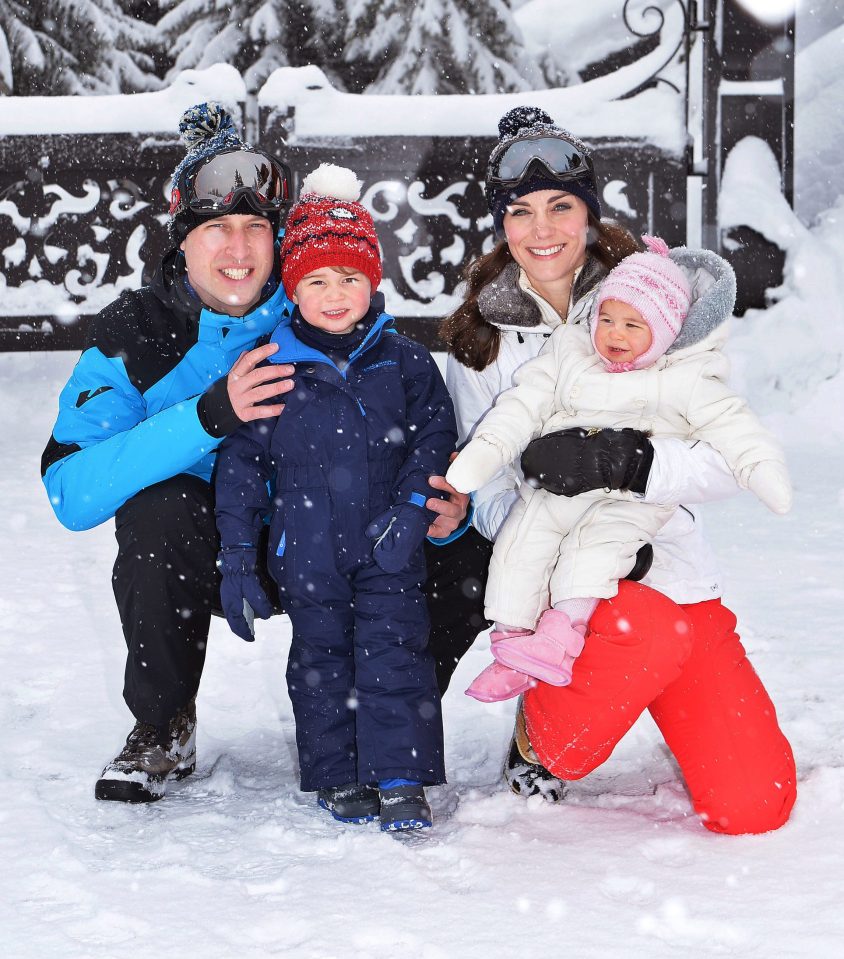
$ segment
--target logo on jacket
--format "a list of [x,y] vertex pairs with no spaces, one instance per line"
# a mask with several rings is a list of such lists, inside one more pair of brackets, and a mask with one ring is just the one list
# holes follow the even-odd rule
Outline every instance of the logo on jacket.
[[87,390],[83,391],[77,396],[76,407],[80,408],[91,399],[114,388],[110,386],[103,386],[95,390]]
[[398,365],[397,361],[393,360],[383,360],[366,366],[362,370],[363,373],[367,373],[376,370],[376,369]]

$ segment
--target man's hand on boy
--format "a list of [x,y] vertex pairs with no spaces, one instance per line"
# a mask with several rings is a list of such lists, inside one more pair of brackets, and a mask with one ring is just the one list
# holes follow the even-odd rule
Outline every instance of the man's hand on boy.
[[[466,517],[470,499],[468,495],[458,492],[443,476],[431,476],[428,483],[433,489],[440,490],[447,494],[447,499],[432,497],[427,500],[426,507],[437,515],[429,527],[427,533],[428,537],[439,539],[447,538],[459,527]],[[457,454],[453,452],[451,460],[455,458]]]
[[242,353],[227,376],[227,387],[230,402],[235,413],[242,422],[248,422],[263,418],[280,416],[284,403],[264,404],[263,401],[283,394],[293,389],[294,366],[286,364],[260,366],[268,357],[277,351],[279,344],[270,343]]

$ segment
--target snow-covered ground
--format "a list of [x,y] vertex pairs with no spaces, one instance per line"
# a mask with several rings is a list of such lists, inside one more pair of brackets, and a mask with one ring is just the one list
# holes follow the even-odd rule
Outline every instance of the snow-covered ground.
[[[766,959],[833,959],[844,941],[844,696],[844,575],[844,305],[844,203],[841,176],[840,93],[837,62],[817,49],[802,69],[816,105],[798,129],[798,169],[817,188],[807,196],[803,226],[774,200],[775,185],[759,143],[744,143],[725,178],[723,223],[746,222],[788,250],[786,278],[775,305],[741,321],[733,345],[737,381],[785,441],[795,485],[795,511],[776,519],[747,493],[706,510],[710,533],[725,569],[726,601],[737,613],[745,643],[775,702],[798,762],[799,796],[791,821],[776,834],[738,838],[709,835],[693,816],[676,768],[648,716],[639,721],[604,768],[572,787],[568,800],[557,807],[512,796],[499,778],[512,723],[513,704],[482,706],[461,692],[489,657],[483,638],[461,664],[444,704],[449,785],[430,791],[437,824],[424,838],[396,841],[372,827],[339,826],[297,789],[293,721],[283,678],[290,632],[284,619],[258,624],[258,642],[247,646],[215,620],[199,702],[198,771],[150,807],[95,802],[92,783],[132,726],[121,696],[124,647],[108,581],[114,548],[112,523],[86,533],[68,533],[57,524],[39,480],[39,459],[55,417],[57,395],[76,357],[72,354],[0,354],[0,505],[0,863],[0,955],[13,959],[117,959],[158,954],[216,959],[522,959],[698,959],[714,955]],[[823,50],[844,39],[841,26]]]
[[431,791],[437,821],[429,836],[413,844],[392,839],[373,827],[339,826],[297,789],[293,722],[283,676],[289,635],[286,619],[259,624],[258,643],[245,645],[215,620],[199,702],[198,771],[152,807],[96,803],[92,783],[132,725],[121,697],[123,642],[108,583],[114,537],[110,523],[85,534],[59,528],[38,479],[40,454],[53,423],[56,397],[76,357],[69,353],[0,355],[0,424],[5,452],[0,480],[0,637],[3,667],[0,685],[2,860],[0,911],[3,956],[13,959],[95,959],[155,954],[252,959],[279,955],[299,959],[491,959],[562,954],[583,959],[731,956],[825,959],[837,954],[844,937],[842,858],[844,854],[844,702],[840,694],[842,670],[844,447],[828,443],[822,397],[814,414],[782,421],[796,488],[795,510],[786,518],[774,518],[747,493],[708,510],[712,536],[728,576],[727,602],[736,610],[747,647],[775,702],[799,763],[800,793],[792,821],[776,834],[742,838],[711,836],[695,819],[675,767],[649,718],[641,720],[605,767],[572,788],[569,801],[556,807],[512,796],[500,782],[500,765],[511,727],[512,704],[484,707],[461,693],[489,656],[483,638],[466,657],[444,702],[449,785]]

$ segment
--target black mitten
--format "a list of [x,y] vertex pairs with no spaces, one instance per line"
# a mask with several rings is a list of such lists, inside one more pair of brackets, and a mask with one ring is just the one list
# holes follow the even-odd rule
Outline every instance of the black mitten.
[[615,429],[599,429],[569,428],[540,437],[532,441],[523,453],[521,465],[526,480],[536,486],[558,495],[573,496],[596,489],[627,490],[644,494],[653,458],[653,447],[646,433],[631,428]]

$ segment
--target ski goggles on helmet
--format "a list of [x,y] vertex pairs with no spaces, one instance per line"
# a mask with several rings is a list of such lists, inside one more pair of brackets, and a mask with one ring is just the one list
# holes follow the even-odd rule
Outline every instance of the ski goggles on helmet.
[[564,138],[544,132],[533,135],[528,134],[516,140],[499,144],[491,153],[486,179],[489,187],[517,187],[536,164],[540,164],[555,179],[564,180],[593,175],[592,163],[585,149]]
[[190,170],[183,182],[174,184],[171,196],[170,216],[177,216],[187,210],[197,213],[227,213],[243,199],[259,214],[277,212],[289,201],[292,178],[288,167],[271,156],[258,151],[243,149],[234,149],[214,154]]

